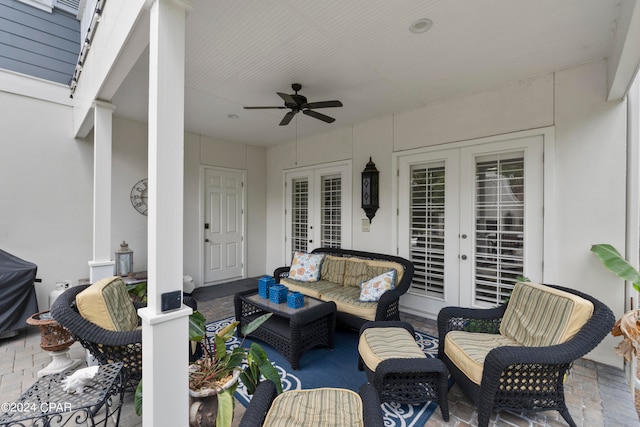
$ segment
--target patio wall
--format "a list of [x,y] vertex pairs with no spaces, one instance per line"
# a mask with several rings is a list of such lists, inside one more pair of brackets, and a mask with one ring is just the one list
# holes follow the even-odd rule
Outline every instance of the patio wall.
[[[555,130],[555,153],[545,153],[555,157],[554,204],[545,207],[545,227],[552,227],[552,239],[544,256],[544,281],[579,289],[603,301],[619,316],[623,311],[624,290],[622,282],[606,271],[590,251],[591,243],[610,243],[623,251],[625,246],[626,105],[624,101],[606,102],[606,62],[600,61],[492,89],[472,95],[438,101],[416,110],[383,117],[268,149],[267,240],[270,244],[267,256],[267,270],[288,262],[281,236],[283,235],[283,171],[291,168],[348,159],[353,161],[353,248],[395,254],[392,203],[398,191],[392,187],[392,153],[434,145],[455,142],[552,126]],[[360,174],[369,157],[373,157],[380,174],[380,207],[368,233],[360,232],[360,222],[366,217],[360,206]],[[612,349],[618,341],[609,336],[590,356],[595,360],[621,366],[620,358],[615,357]]]
[[[92,252],[92,225],[93,145],[83,141],[76,141],[72,136],[72,110],[68,104],[69,94],[67,87],[25,77],[26,85],[42,89],[40,93],[61,91],[62,95],[49,97],[50,101],[38,100],[26,92],[25,96],[4,91],[5,87],[0,87],[0,214],[0,248],[15,255],[38,265],[37,277],[44,281],[36,285],[40,310],[48,309],[48,296],[57,281],[72,280],[88,276],[88,265]],[[14,74],[3,73],[0,77],[0,83],[10,79],[14,90],[19,86],[13,78]]]
[[[2,130],[0,152],[0,248],[38,265],[38,277],[44,281],[36,286],[40,310],[48,309],[48,296],[58,281],[68,280],[74,283],[89,276],[88,261],[92,258],[93,132],[85,140],[73,139],[72,112],[69,100],[69,89],[65,86],[0,71],[0,126]],[[251,277],[264,274],[266,245],[265,240],[266,152],[264,148],[231,143],[193,134],[185,133],[185,152],[184,273],[192,276],[197,286],[202,285],[201,227],[200,176],[203,166],[221,167],[247,171],[246,242],[247,249],[246,274]],[[147,124],[116,117],[113,121],[112,228],[111,246],[114,252],[125,239],[134,253],[134,269],[138,271],[147,269],[147,218],[131,207],[130,192],[133,185],[147,176]],[[25,87],[36,85],[36,89],[19,90],[20,82]],[[47,93],[48,100],[38,99],[34,95]]]

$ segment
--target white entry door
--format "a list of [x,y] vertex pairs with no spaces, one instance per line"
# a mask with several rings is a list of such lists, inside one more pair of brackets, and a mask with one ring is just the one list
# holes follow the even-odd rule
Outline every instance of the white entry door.
[[543,137],[539,136],[408,155],[398,157],[399,196],[398,229],[399,254],[415,263],[415,272],[411,287],[401,304],[411,311],[433,317],[446,305],[477,307],[495,306],[508,297],[519,276],[527,276],[533,280],[542,280],[543,202]]
[[239,171],[233,171],[217,169],[205,169],[205,222],[204,226],[205,262],[205,283],[219,282],[244,276],[244,192],[244,173]]

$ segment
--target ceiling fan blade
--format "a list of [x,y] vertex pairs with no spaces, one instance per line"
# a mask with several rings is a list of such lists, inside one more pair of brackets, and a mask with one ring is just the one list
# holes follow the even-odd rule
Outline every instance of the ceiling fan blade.
[[244,109],[284,109],[288,107],[282,106],[245,106]]
[[292,111],[291,111],[287,113],[282,120],[279,125],[282,126],[287,125],[292,119],[295,115],[295,114],[297,114]]
[[342,107],[344,105],[338,100],[333,100],[331,101],[327,101],[315,102],[304,104],[301,106],[304,108],[314,109],[321,108]]
[[323,121],[327,123],[331,123],[335,121],[335,119],[326,115],[317,112],[312,110],[303,110],[304,114],[315,118]]
[[277,93],[285,102],[285,104],[290,104],[297,105],[296,101],[295,100],[291,95],[284,93],[277,92]]

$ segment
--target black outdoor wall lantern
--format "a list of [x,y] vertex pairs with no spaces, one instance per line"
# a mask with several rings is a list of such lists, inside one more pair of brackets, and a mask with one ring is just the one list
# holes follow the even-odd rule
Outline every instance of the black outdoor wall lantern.
[[361,206],[369,220],[370,223],[379,207],[379,173],[370,156],[370,159],[362,173],[362,202]]

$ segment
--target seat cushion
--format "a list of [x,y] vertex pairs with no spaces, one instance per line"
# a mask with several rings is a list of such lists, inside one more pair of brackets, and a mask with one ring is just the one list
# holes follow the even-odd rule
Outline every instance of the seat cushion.
[[334,282],[321,279],[315,282],[306,282],[298,281],[287,278],[281,278],[280,283],[288,287],[290,292],[296,291],[308,296],[319,299],[325,293],[335,289],[341,289],[344,287]]
[[138,316],[123,282],[121,278],[117,276],[113,276],[98,281],[76,295],[76,304],[80,315],[89,321],[105,329],[115,331],[130,331],[136,329],[138,322]]
[[391,327],[375,327],[364,330],[359,339],[358,350],[363,361],[371,371],[375,371],[379,363],[388,359],[411,358],[426,358],[426,356],[417,344],[414,337],[405,328]]
[[359,287],[348,287],[344,286],[322,293],[320,299],[324,301],[333,301],[336,305],[337,312],[347,313],[371,321],[375,320],[376,312],[378,304],[377,302],[365,302],[359,301],[360,293]]
[[484,363],[486,356],[491,350],[500,346],[517,346],[521,345],[509,338],[499,334],[477,333],[462,331],[451,331],[445,335],[444,351],[448,358],[471,380],[478,385],[481,383]]
[[501,323],[500,330],[501,334],[525,346],[547,346],[562,343],[572,338],[589,319],[593,313],[593,304],[589,301],[578,296],[540,284],[530,283],[517,283],[514,288]]
[[316,388],[318,389],[286,391],[275,398],[266,416],[263,426],[276,427],[294,426],[298,427],[307,426],[322,427],[339,426],[360,427],[364,426],[362,416],[363,410],[361,398],[358,394],[350,390],[333,388]]

